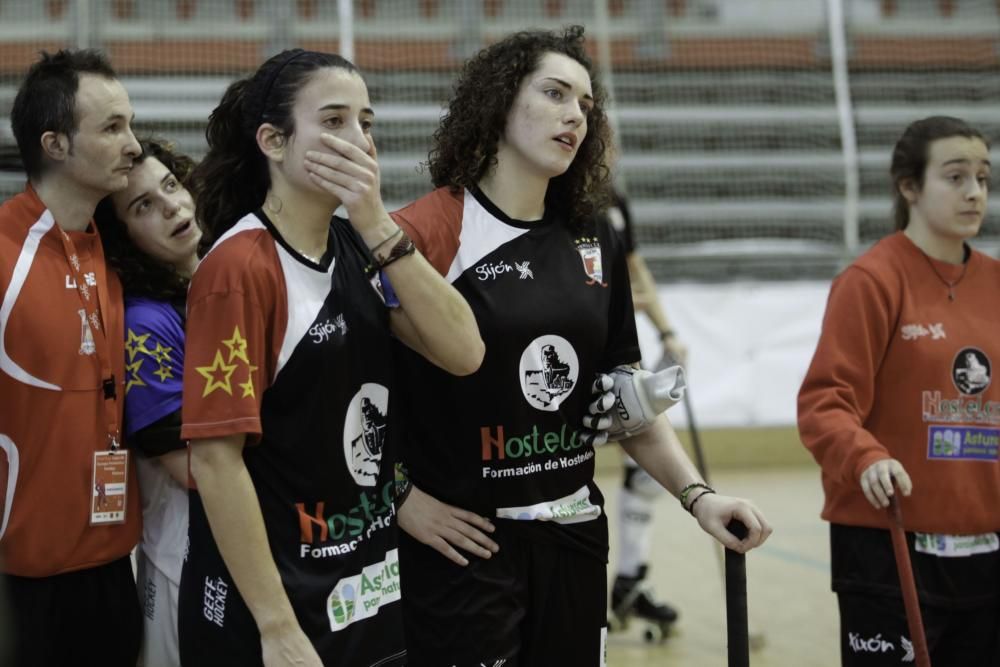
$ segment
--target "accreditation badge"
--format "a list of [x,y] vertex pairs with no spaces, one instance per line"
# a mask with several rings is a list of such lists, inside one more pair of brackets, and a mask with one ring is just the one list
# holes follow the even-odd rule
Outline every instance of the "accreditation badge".
[[128,451],[123,449],[112,450],[98,451],[94,453],[92,484],[92,499],[90,517],[90,525],[94,526],[125,523],[126,514]]

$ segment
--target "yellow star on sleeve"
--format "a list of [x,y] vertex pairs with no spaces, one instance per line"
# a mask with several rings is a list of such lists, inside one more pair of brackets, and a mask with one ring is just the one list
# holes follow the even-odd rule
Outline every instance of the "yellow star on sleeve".
[[232,338],[221,341],[229,350],[229,355],[228,362],[232,362],[236,357],[249,365],[250,363],[247,354],[247,340],[243,338],[237,325],[234,330]]
[[206,366],[196,367],[196,371],[207,380],[205,388],[202,395],[204,397],[220,388],[232,397],[232,389],[230,379],[237,366],[225,364],[221,351],[217,349],[212,366]]
[[149,332],[140,336],[136,335],[134,331],[129,328],[127,332],[127,338],[125,345],[129,358],[129,362],[134,362],[136,355],[141,352],[147,354],[152,354],[145,347],[145,342],[150,336]]
[[251,365],[248,368],[247,381],[243,383],[239,383],[239,387],[243,389],[243,393],[242,398],[251,397],[255,398],[255,393],[252,374],[258,367]]
[[144,360],[140,358],[139,360],[126,365],[126,369],[129,374],[125,391],[127,395],[133,386],[147,386],[146,384],[139,375],[139,371]]

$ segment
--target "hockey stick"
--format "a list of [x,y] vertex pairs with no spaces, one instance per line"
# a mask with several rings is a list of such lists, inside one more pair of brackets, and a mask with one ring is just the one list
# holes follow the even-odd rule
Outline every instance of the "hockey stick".
[[[696,467],[706,484],[711,484],[706,460],[700,438],[700,434],[695,421],[691,400],[690,385],[685,390],[683,402],[687,419],[690,438]],[[744,618],[743,625],[747,632],[748,640],[748,646],[754,650],[759,650],[765,643],[765,635],[757,629],[751,633],[748,629],[748,622],[745,616],[745,568],[743,578]],[[722,573],[727,592],[727,611],[729,607],[728,598],[729,584],[729,566],[730,550],[725,550],[725,559],[723,559],[718,548],[715,545],[713,549],[719,562],[719,568]],[[738,536],[742,539],[746,534],[746,527],[741,523],[737,523],[743,532]],[[742,562],[742,555],[736,554],[740,556]]]
[[[749,657],[750,645],[748,621],[745,554],[727,549],[725,551],[725,577],[728,653],[728,667],[749,667]],[[727,526],[727,530],[742,540],[749,531],[743,523],[733,519]]]
[[904,529],[900,505],[894,493],[887,509],[889,515],[890,531],[908,626],[915,653],[915,663],[917,667],[931,667],[929,654],[915,582]]

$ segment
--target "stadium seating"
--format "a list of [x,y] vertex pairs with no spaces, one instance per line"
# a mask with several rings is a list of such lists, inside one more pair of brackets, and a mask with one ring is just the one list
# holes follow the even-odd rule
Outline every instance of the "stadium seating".
[[[622,147],[621,173],[639,223],[639,238],[658,278],[712,279],[738,275],[772,278],[831,275],[845,258],[843,150],[825,25],[808,16],[773,29],[755,24],[721,0],[624,0],[608,3],[615,117]],[[863,247],[889,230],[890,190],[887,173],[889,147],[909,120],[944,112],[963,117],[995,136],[1000,128],[1000,21],[996,1],[978,0],[886,2],[882,0],[848,0],[848,61],[860,174],[860,240]],[[204,151],[203,125],[229,80],[251,69],[263,56],[289,44],[336,51],[339,22],[334,1],[108,0],[93,3],[94,44],[108,49],[130,90],[140,131],[166,135],[197,156]],[[377,113],[376,135],[384,172],[384,197],[389,205],[401,205],[428,190],[428,177],[419,169],[463,51],[517,28],[584,22],[593,36],[594,0],[497,0],[471,4],[453,0],[370,0],[354,2],[355,58],[365,72]],[[75,2],[54,15],[54,3],[0,0],[0,119],[8,112],[19,75],[39,50],[73,42]],[[20,189],[22,180],[5,120],[0,123],[0,198]],[[996,199],[983,236],[987,246],[1000,242]],[[669,26],[651,42],[650,15]]]

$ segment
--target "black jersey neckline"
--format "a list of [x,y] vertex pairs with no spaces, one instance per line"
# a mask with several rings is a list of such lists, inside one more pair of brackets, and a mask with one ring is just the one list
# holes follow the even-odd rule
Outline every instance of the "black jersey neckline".
[[504,223],[511,226],[524,229],[534,229],[552,224],[554,220],[554,216],[549,213],[548,206],[541,219],[528,221],[515,219],[509,216],[505,213],[495,204],[477,187],[468,188],[468,190],[481,206],[495,218]]
[[[328,238],[326,250],[318,263],[304,255],[289,244],[283,237],[278,229],[265,213],[263,209],[259,208],[254,213],[260,220],[279,244],[296,259],[311,268],[325,272],[329,271],[336,249],[336,240],[332,228],[328,228]],[[332,216],[330,225],[342,223],[349,224],[347,221],[336,216]]]

